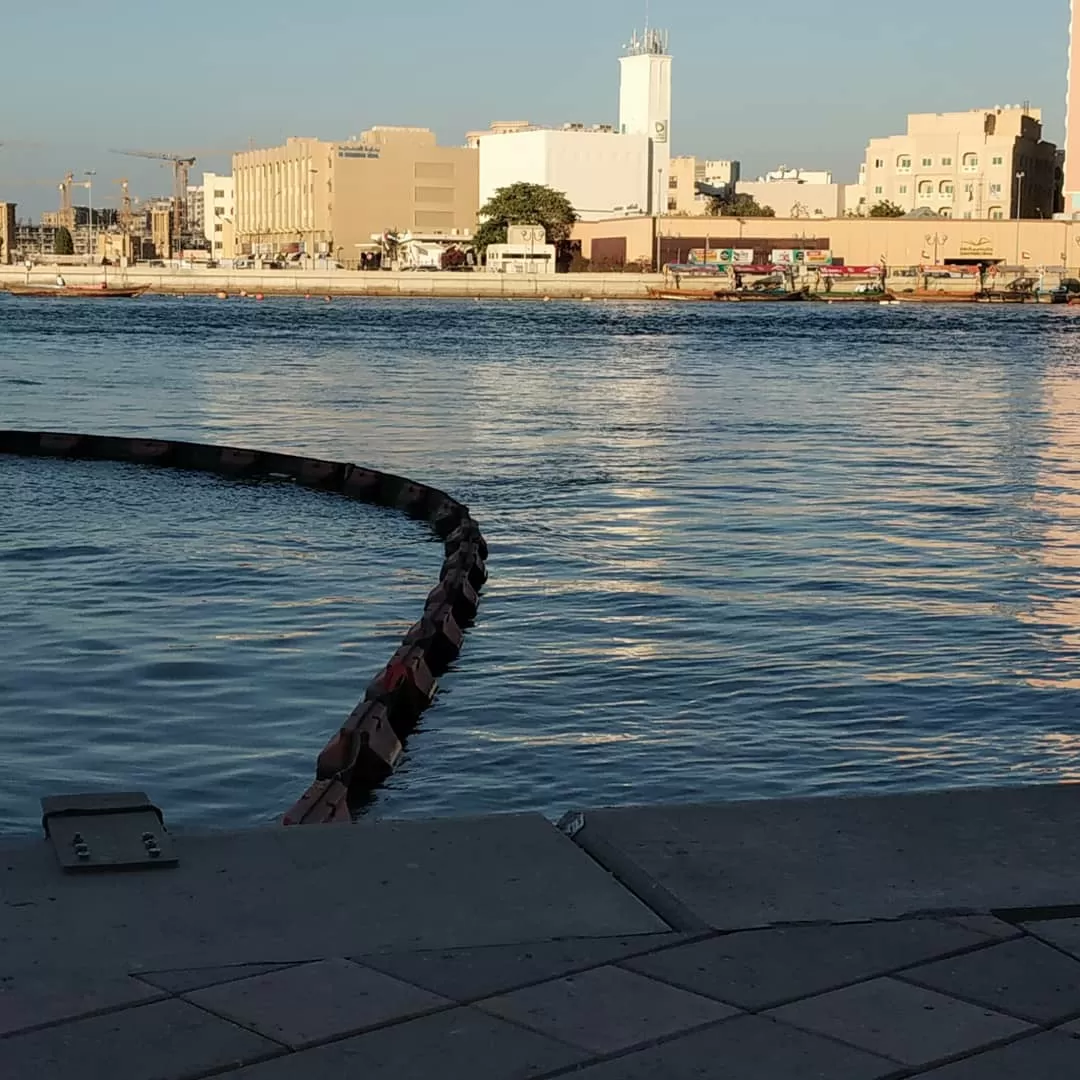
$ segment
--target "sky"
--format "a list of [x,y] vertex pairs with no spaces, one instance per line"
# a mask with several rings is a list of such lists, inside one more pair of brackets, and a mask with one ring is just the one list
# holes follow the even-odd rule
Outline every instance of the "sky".
[[[20,219],[54,208],[63,173],[94,170],[94,205],[118,205],[118,178],[129,177],[134,195],[145,197],[172,191],[169,167],[109,153],[111,147],[195,154],[197,171],[228,171],[231,150],[278,144],[291,134],[344,139],[376,124],[427,125],[449,146],[500,118],[549,124],[614,122],[618,116],[618,55],[633,30],[645,22],[646,0],[398,0],[392,4],[367,0],[123,0],[1,0],[5,49],[0,81],[0,199],[18,201]],[[669,30],[673,64],[673,153],[741,160],[745,177],[784,165],[833,170],[838,180],[854,181],[868,138],[903,132],[907,112],[958,110],[1026,101],[1043,109],[1046,139],[1063,142],[1069,0],[957,0],[887,6],[863,0],[651,0],[651,25]]]

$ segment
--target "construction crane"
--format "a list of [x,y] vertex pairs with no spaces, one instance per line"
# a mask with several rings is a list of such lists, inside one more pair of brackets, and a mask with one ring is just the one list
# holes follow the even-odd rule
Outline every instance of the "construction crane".
[[59,185],[60,201],[59,213],[57,219],[58,225],[72,231],[75,227],[75,217],[72,202],[72,195],[71,191],[74,181],[74,176],[73,172],[68,172],[63,182]]
[[124,178],[113,181],[121,186],[122,192],[119,219],[120,228],[124,234],[131,234],[133,222],[132,201],[130,193],[128,180]]
[[182,238],[185,226],[187,191],[190,171],[196,163],[196,157],[157,152],[134,150],[111,150],[112,153],[172,163],[174,171],[173,213],[172,241],[178,252],[182,250]]

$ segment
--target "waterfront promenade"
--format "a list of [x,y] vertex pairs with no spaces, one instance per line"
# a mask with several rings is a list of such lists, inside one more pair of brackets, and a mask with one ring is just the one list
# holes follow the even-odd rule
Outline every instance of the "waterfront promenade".
[[398,1077],[483,1080],[574,1075],[587,1079],[723,1077],[727,1080],[1047,1079],[1080,1074],[1080,846],[1075,840],[1080,786],[607,810],[567,815],[560,830],[537,814],[177,836],[178,869],[65,877],[45,841],[6,841],[0,854],[0,1075],[39,1080],[171,1080],[215,1076],[246,1080]]
[[[336,296],[557,299],[646,299],[650,288],[663,286],[663,274],[611,273],[556,274],[548,276],[450,272],[365,272],[349,271],[160,269],[141,265],[126,271],[108,267],[109,284],[148,285],[153,292],[179,295],[228,293],[233,296],[241,294]],[[28,275],[22,267],[0,265],[0,290],[10,285],[51,285],[56,279],[57,267],[37,267]],[[102,267],[61,267],[64,280],[71,285],[95,284],[102,282]]]

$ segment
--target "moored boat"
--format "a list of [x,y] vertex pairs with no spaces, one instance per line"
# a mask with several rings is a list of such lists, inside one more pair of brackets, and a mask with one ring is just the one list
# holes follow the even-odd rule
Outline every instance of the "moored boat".
[[933,290],[919,290],[910,292],[898,292],[893,294],[893,298],[900,303],[925,303],[929,304],[938,303],[942,304],[973,303],[977,301],[979,294],[974,292],[949,292]]
[[6,290],[12,295],[20,297],[53,297],[76,298],[80,297],[97,298],[131,298],[139,296],[149,289],[150,285],[126,286],[110,286],[106,285],[86,286],[65,284],[48,286],[36,285],[9,285]]

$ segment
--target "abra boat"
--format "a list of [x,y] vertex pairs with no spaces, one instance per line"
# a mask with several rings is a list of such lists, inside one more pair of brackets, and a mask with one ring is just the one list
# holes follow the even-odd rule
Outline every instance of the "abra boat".
[[128,286],[110,286],[102,284],[95,286],[67,285],[9,285],[7,290],[11,295],[21,297],[57,297],[74,298],[78,297],[93,298],[131,298],[139,296],[149,289],[150,285]]
[[960,303],[973,303],[977,301],[979,293],[953,293],[941,291],[924,290],[909,292],[895,292],[892,297],[899,303],[953,304]]

